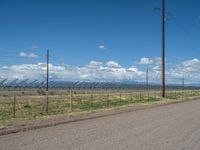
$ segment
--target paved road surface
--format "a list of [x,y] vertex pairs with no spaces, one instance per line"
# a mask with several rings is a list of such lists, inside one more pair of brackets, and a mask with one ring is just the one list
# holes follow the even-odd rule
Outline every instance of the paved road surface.
[[154,108],[126,113],[89,120],[77,122],[51,127],[14,134],[6,135],[0,137],[0,150],[73,150],[144,150],[200,150],[200,100],[196,101],[193,101]]

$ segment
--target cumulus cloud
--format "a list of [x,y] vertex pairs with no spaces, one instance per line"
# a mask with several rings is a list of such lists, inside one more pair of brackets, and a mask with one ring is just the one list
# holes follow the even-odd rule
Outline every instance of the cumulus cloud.
[[106,49],[106,46],[104,45],[99,45],[98,48],[101,49]]
[[186,81],[191,82],[198,82],[200,81],[199,77],[200,73],[200,60],[195,58],[193,59],[184,61],[180,64],[176,65],[175,67],[170,69],[166,72],[170,79],[171,78],[176,78],[176,79],[184,77],[186,78]]
[[160,65],[162,60],[161,59],[160,57],[149,58],[147,57],[143,57],[139,60],[138,64],[143,65]]
[[139,64],[143,65],[152,64],[154,62],[152,60],[146,57],[143,57],[143,59],[142,57],[138,63]]
[[20,52],[19,55],[20,57],[33,58],[38,58],[39,56],[38,55],[31,52],[31,53]]
[[38,80],[42,79],[44,74],[45,74],[46,66],[44,63],[39,63],[35,64],[25,64],[17,65],[7,66],[3,66],[0,70],[0,78],[5,79],[5,78],[12,79],[21,79],[19,80],[28,79],[38,79]]
[[[58,66],[51,64],[49,65],[50,75],[51,79],[56,79],[72,81],[110,81],[129,80],[136,80],[142,77],[142,76],[145,77],[145,74],[136,67],[129,68],[125,68],[118,64],[117,62],[113,61],[109,61],[105,63],[96,61],[92,61],[90,62],[84,66],[80,67],[65,65],[58,65]],[[46,65],[45,63],[38,63],[36,64],[24,64],[8,66],[3,66],[0,70],[0,77],[1,79],[5,78],[16,79],[36,79],[40,80],[44,79],[45,75]]]
[[[94,60],[89,62],[89,63],[85,65],[80,67],[76,66],[71,66],[66,64],[60,65],[49,64],[50,74],[50,79],[53,80],[81,81],[115,81],[126,80],[145,81],[146,73],[146,69],[140,69],[136,66],[132,66],[127,68],[112,60],[104,63],[99,61],[94,61]],[[44,80],[46,75],[46,63],[37,63],[35,64],[22,64],[7,66],[2,66],[0,69],[0,79],[6,79],[4,78],[15,79],[30,79]],[[200,82],[199,76],[200,72],[200,60],[196,59],[192,59],[190,60],[184,61],[177,65],[172,68],[166,69],[166,83],[180,83],[180,79],[185,76],[187,82]],[[160,65],[151,65],[149,68],[149,81],[160,83],[161,79],[161,75],[162,71]],[[155,64],[156,59],[152,59]]]
[[113,61],[109,61],[105,64],[107,67],[114,68],[121,68],[122,66],[117,63],[118,62]]
[[36,45],[33,45],[32,48],[35,49],[40,49],[40,46]]
[[103,64],[104,63],[100,62],[92,60],[93,61],[89,61],[91,62],[87,65],[86,66],[86,67],[96,69],[100,69]]

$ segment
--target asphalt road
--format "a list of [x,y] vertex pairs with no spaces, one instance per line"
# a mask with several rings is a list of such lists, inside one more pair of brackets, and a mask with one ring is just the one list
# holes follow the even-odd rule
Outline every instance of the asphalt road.
[[19,133],[2,136],[0,138],[0,150],[73,150],[144,150],[200,150],[200,99],[195,101],[192,101],[170,105],[157,107],[155,108],[130,112],[101,118],[76,122],[35,130]]

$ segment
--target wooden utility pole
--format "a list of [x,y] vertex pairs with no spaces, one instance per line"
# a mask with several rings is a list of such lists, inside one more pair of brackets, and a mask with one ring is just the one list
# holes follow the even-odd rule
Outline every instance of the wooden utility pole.
[[162,0],[162,97],[165,97],[165,0]]
[[185,78],[183,76],[182,81],[182,89],[184,92],[185,86]]
[[47,60],[47,64],[45,65],[47,65],[46,74],[46,92],[47,92],[46,94],[47,98],[46,96],[47,99],[46,104],[46,111],[48,115],[49,109],[49,105],[48,107],[49,103],[49,96],[48,92],[49,88],[49,51],[47,48],[47,58],[46,56]]
[[149,90],[149,80],[148,82],[149,78],[148,76],[149,70],[147,66],[146,73],[146,89],[147,93]]
[[146,75],[146,89],[148,96],[148,101],[149,99],[149,70],[147,66]]
[[182,80],[182,84],[183,96],[185,96],[185,78],[183,76]]
[[49,87],[49,51],[47,48],[47,52],[46,57],[47,58],[46,63],[47,66],[45,67],[47,67],[46,72],[46,91],[48,91]]

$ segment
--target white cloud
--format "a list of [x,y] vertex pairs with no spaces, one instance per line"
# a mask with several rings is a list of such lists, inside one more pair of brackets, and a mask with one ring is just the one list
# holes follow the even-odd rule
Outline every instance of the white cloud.
[[[106,63],[95,61],[91,61],[90,63],[84,66],[80,67],[65,65],[60,65],[56,66],[52,64],[50,64],[50,75],[52,79],[57,78],[55,79],[74,81],[109,81],[130,80],[136,80],[140,78],[145,77],[142,71],[139,71],[135,66],[135,72],[130,72],[131,68],[125,68],[120,65],[116,62],[112,61],[109,61]],[[8,66],[3,66],[0,70],[0,79],[6,78],[13,79],[36,79],[40,80],[44,79],[44,78],[46,74],[46,64],[44,63],[38,63],[36,64],[24,64]]]
[[138,64],[143,65],[160,65],[162,61],[160,57],[148,58],[149,57],[144,57],[140,59],[138,63]]
[[28,56],[27,55],[26,53],[22,52],[21,53],[20,51],[19,56],[24,57]]
[[136,73],[134,72],[138,72],[138,68],[134,66],[129,68],[128,67],[128,71]]
[[[49,65],[50,69],[50,76],[51,80],[56,79],[72,81],[113,81],[128,80],[145,81],[146,69],[141,70],[136,66],[129,67],[127,68],[114,61],[109,61],[105,63],[94,60],[83,66],[79,67],[75,66],[70,66],[66,64],[62,65],[55,65],[51,64]],[[2,66],[0,69],[0,79],[6,79],[4,78],[15,79],[34,79],[43,80],[46,75],[46,63],[38,63],[36,64],[23,64],[7,66]],[[180,83],[181,79],[184,75],[187,83],[192,82],[200,82],[199,76],[200,74],[200,60],[196,59],[192,59],[183,62],[170,69],[166,69],[166,83]],[[149,81],[160,83],[161,75],[161,69],[160,65],[150,65],[149,68]]]
[[41,48],[37,45],[33,45],[32,48],[35,49],[39,49]]
[[200,73],[200,60],[199,60],[195,58],[196,59],[192,59],[190,60],[184,61],[180,64],[176,65],[175,67],[171,69],[166,72],[169,77],[170,78],[181,79],[179,78],[185,77],[187,82],[198,82],[200,81],[199,77]]
[[39,56],[33,53],[31,53],[27,56],[30,58],[38,58]]
[[109,61],[105,64],[107,67],[114,68],[121,68],[121,64],[120,66],[117,62],[113,61]]
[[102,62],[94,61],[89,61],[91,62],[87,65],[85,65],[89,68],[93,68],[96,69],[100,68],[103,64]]
[[161,65],[162,64],[162,60],[161,57],[154,57],[153,60],[154,64],[157,65]]
[[151,69],[158,71],[161,69],[160,66],[155,66]]
[[142,57],[144,58],[141,58],[139,62],[138,63],[138,64],[145,65],[152,64],[153,62],[154,61],[146,57]]
[[19,55],[20,57],[33,58],[38,58],[39,56],[38,55],[31,52],[31,53],[20,52]]
[[106,46],[104,45],[99,45],[98,48],[101,49],[106,49]]
[[28,79],[40,79],[38,80],[42,79],[43,75],[45,72],[46,68],[44,63],[40,63],[36,64],[25,64],[17,65],[7,66],[3,66],[0,70],[0,78],[17,79],[21,79],[19,80]]

